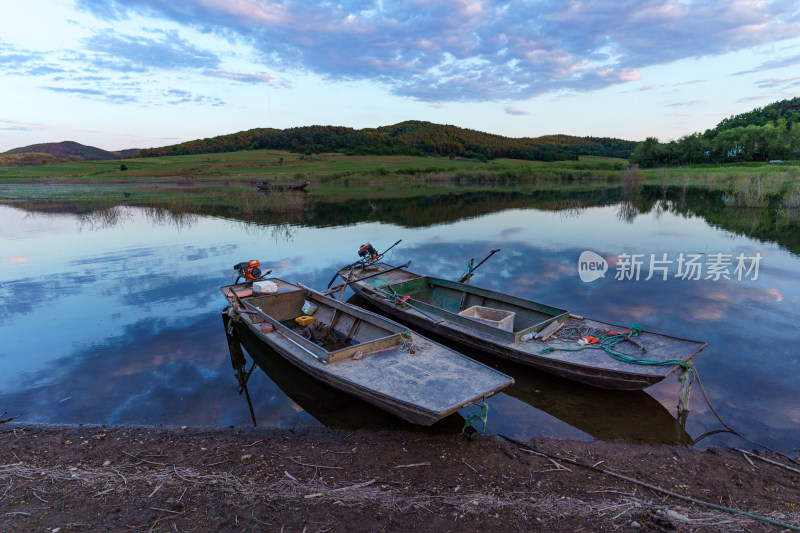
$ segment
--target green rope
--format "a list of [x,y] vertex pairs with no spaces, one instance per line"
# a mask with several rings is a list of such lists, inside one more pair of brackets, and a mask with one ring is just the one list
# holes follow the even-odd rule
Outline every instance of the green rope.
[[470,436],[470,440],[477,440],[483,435],[486,429],[488,414],[488,404],[485,401],[481,402],[476,402],[476,405],[480,406],[480,413],[471,413],[466,417],[466,421],[461,433],[465,435],[468,427],[472,426],[473,423],[477,422],[481,422],[481,430],[478,432]]
[[473,266],[473,261],[471,261],[467,263],[467,267],[466,269],[459,279],[463,279],[466,276],[474,271],[476,267]]
[[[385,296],[393,305],[403,304],[409,297],[405,295],[401,295],[396,292],[393,287],[389,286],[385,281],[379,279],[373,282],[372,283],[373,287],[379,292]],[[380,285],[379,282],[383,282]]]
[[641,325],[634,323],[631,327],[629,332],[625,334],[604,334],[596,344],[589,344],[575,348],[557,347],[547,347],[540,352],[541,356],[556,350],[561,351],[579,351],[585,349],[602,348],[612,357],[618,360],[629,363],[634,364],[650,366],[671,366],[678,365],[687,371],[692,371],[692,366],[685,361],[677,359],[662,361],[655,361],[635,358],[621,353],[615,350],[616,345],[624,341],[629,338],[637,336],[641,333]]

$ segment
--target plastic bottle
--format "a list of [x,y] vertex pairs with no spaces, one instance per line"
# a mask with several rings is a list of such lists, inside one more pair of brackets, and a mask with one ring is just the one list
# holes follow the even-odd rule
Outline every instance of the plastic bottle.
[[519,340],[521,341],[519,342],[526,342],[531,340],[532,339],[533,339],[534,334],[533,332],[529,332],[527,333],[522,335]]

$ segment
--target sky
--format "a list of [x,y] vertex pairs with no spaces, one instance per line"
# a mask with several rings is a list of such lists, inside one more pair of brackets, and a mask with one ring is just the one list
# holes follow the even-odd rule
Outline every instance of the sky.
[[206,0],[0,0],[0,152],[36,143],[71,140],[109,150],[155,147],[260,127],[285,128],[318,124],[368,128],[422,119],[512,137],[564,134],[642,140],[650,135],[665,141],[714,127],[721,119],[800,94],[800,4],[795,0],[616,0],[612,1],[526,0],[352,0],[336,1]]

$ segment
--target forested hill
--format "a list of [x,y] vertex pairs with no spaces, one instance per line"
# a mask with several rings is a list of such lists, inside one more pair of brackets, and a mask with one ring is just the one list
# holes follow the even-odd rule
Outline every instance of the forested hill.
[[426,155],[455,156],[482,159],[509,158],[547,161],[577,159],[578,155],[598,155],[627,158],[635,147],[637,142],[609,138],[575,137],[560,135],[535,138],[510,138],[458,127],[419,121],[407,121],[395,125],[357,130],[338,126],[313,126],[282,129],[261,128],[168,146],[141,150],[139,157],[211,153],[255,149],[280,149],[303,153],[339,152],[351,155]]
[[714,128],[706,131],[703,135],[707,138],[712,138],[718,135],[721,131],[738,127],[757,126],[764,126],[768,124],[777,125],[777,121],[781,119],[786,120],[787,124],[792,123],[800,123],[800,97],[796,97],[791,99],[779,101],[766,106],[762,108],[757,108],[751,111],[737,115],[724,119]]
[[708,163],[730,163],[756,161],[771,161],[800,158],[800,96],[792,99],[779,101],[764,107],[724,119],[715,128],[707,130],[703,133],[695,133],[667,143],[660,143],[656,137],[649,137],[637,146],[631,155],[630,162],[646,167],[669,166],[683,164]]

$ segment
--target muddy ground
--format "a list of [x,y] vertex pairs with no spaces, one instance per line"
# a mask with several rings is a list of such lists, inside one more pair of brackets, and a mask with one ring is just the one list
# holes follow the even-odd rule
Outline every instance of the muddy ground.
[[[282,531],[286,532],[435,531],[779,531],[785,528],[678,499],[683,496],[760,515],[776,521],[800,527],[800,465],[778,456],[750,457],[730,449],[698,450],[680,447],[538,439],[523,446],[494,436],[469,442],[465,437],[396,432],[349,432],[329,430],[219,429],[30,426],[0,423],[0,531],[46,531],[64,533],[75,531]],[[670,491],[672,495],[603,473],[601,468]],[[596,467],[589,468],[531,452],[532,448]],[[795,471],[764,462],[763,457],[792,466]]]

